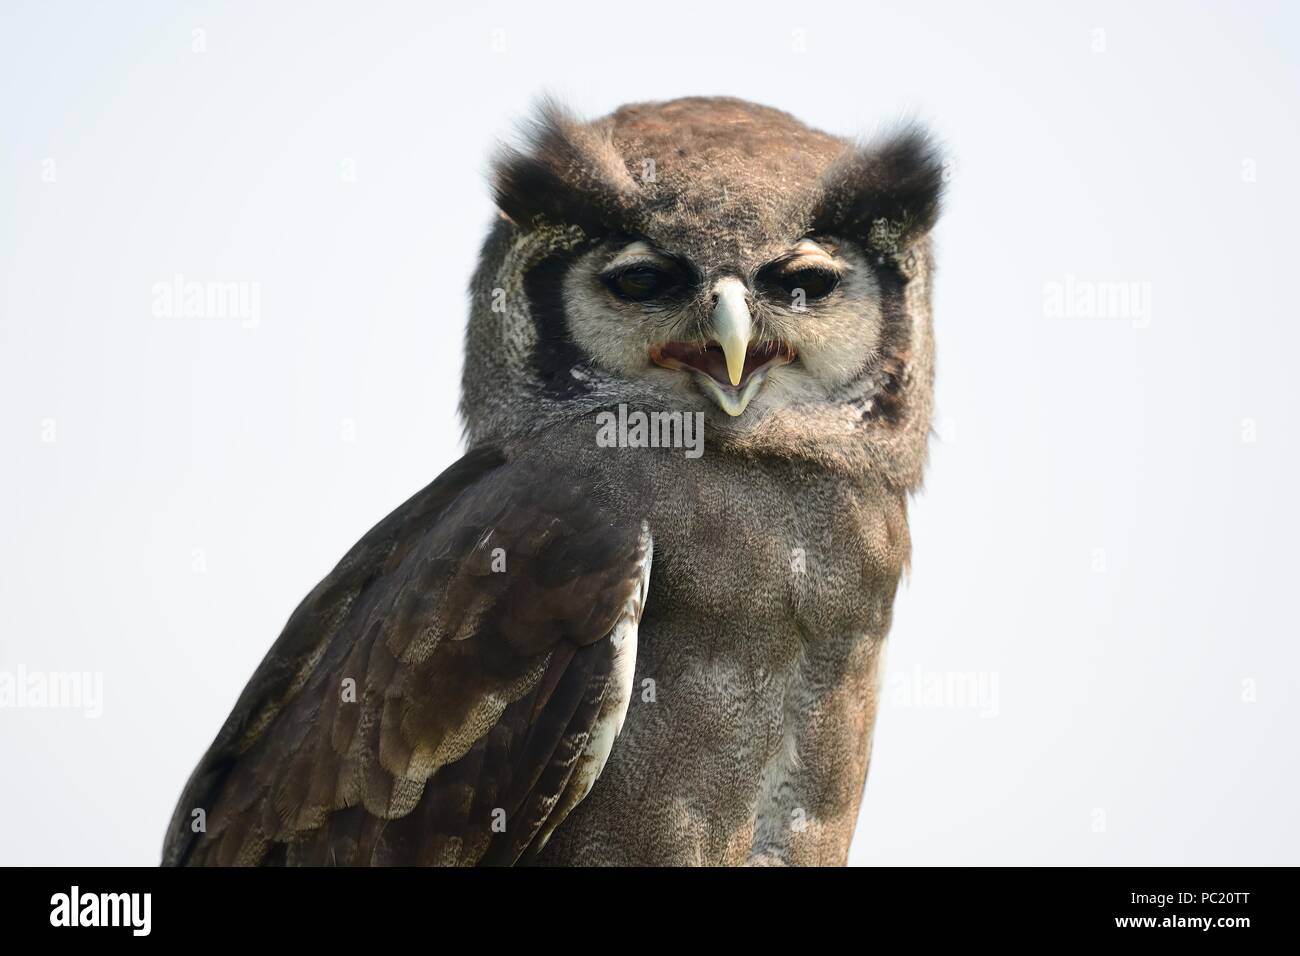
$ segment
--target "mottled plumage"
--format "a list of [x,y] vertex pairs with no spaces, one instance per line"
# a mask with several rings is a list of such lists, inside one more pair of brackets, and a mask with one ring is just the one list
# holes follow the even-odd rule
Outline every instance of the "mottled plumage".
[[[786,114],[732,99],[689,99],[628,107],[588,125],[545,106],[522,148],[503,150],[495,166],[499,210],[474,280],[461,405],[470,452],[368,534],[296,611],[181,796],[163,851],[165,863],[454,863],[843,864],[868,764],[879,664],[898,580],[909,558],[906,498],[920,480],[931,413],[930,231],[939,210],[940,164],[924,136],[912,129],[864,147],[807,128]],[[621,411],[703,416],[702,455],[677,447],[610,447],[601,429]]]

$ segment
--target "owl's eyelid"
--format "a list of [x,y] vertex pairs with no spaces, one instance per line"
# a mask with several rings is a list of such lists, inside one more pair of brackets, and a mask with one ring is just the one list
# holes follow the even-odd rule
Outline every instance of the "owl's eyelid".
[[623,246],[608,261],[602,270],[602,274],[611,274],[632,265],[648,266],[666,271],[681,268],[676,259],[645,240],[635,240]]
[[656,271],[669,273],[678,271],[678,266],[675,261],[663,257],[642,255],[614,260],[600,271],[603,277],[615,276],[637,268],[647,268]]
[[829,249],[822,243],[810,237],[806,237],[795,244],[792,254],[817,254],[833,257],[833,251]]
[[852,268],[851,264],[823,252],[819,253],[802,252],[776,259],[761,270],[771,275],[780,276],[789,275],[803,270],[810,269],[832,273],[840,277]]
[[689,283],[694,281],[695,274],[689,265],[678,258],[662,252],[643,241],[638,241],[625,248],[600,271],[599,277],[607,283],[615,280],[621,275],[638,270],[647,270],[659,273],[666,279],[681,283]]
[[810,266],[824,265],[842,275],[855,269],[853,262],[840,253],[843,246],[842,240],[829,236],[819,238],[809,237],[800,240],[785,257],[776,261],[798,261],[811,258]]

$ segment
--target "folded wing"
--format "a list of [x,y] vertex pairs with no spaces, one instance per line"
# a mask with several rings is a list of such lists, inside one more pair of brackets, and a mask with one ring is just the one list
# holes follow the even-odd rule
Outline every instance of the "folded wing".
[[617,516],[596,504],[583,482],[485,448],[470,453],[368,533],[296,610],[187,784],[163,845],[167,865],[340,864],[346,865],[509,864],[534,854],[593,784],[612,747],[630,698],[638,625],[648,588],[653,544],[642,520]]

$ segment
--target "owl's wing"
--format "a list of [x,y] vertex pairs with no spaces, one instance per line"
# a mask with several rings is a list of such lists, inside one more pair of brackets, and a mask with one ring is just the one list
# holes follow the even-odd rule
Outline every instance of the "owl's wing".
[[555,827],[588,792],[609,753],[630,699],[638,626],[648,587],[653,544],[643,522],[616,518],[592,502],[582,482],[483,449],[470,453],[369,532],[297,608],[189,781],[172,818],[164,846],[163,864],[444,864],[511,863],[538,852]]

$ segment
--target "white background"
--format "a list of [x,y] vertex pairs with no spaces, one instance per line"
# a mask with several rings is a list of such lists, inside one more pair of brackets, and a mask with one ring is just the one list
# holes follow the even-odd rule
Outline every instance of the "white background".
[[[513,4],[6,3],[0,21],[0,670],[103,672],[103,717],[32,707],[0,711],[0,863],[153,863],[182,783],[294,605],[364,531],[458,456],[457,390],[467,282],[491,211],[483,172],[491,148],[547,89],[590,116],[630,101],[726,93],[774,105],[839,134],[866,133],[906,115],[931,124],[954,158],[948,205],[937,234],[938,435],[924,492],[913,502],[914,568],[900,595],[889,651],[887,696],[852,860],[857,863],[1247,864],[1300,862],[1296,468],[1297,360],[1297,16],[1284,3],[838,4]],[[152,287],[175,276],[259,284],[260,322],[155,317]],[[1151,320],[1050,316],[1044,291],[1069,276],[1082,283],[1149,283]],[[914,684],[979,675],[993,699],[912,698]]]

